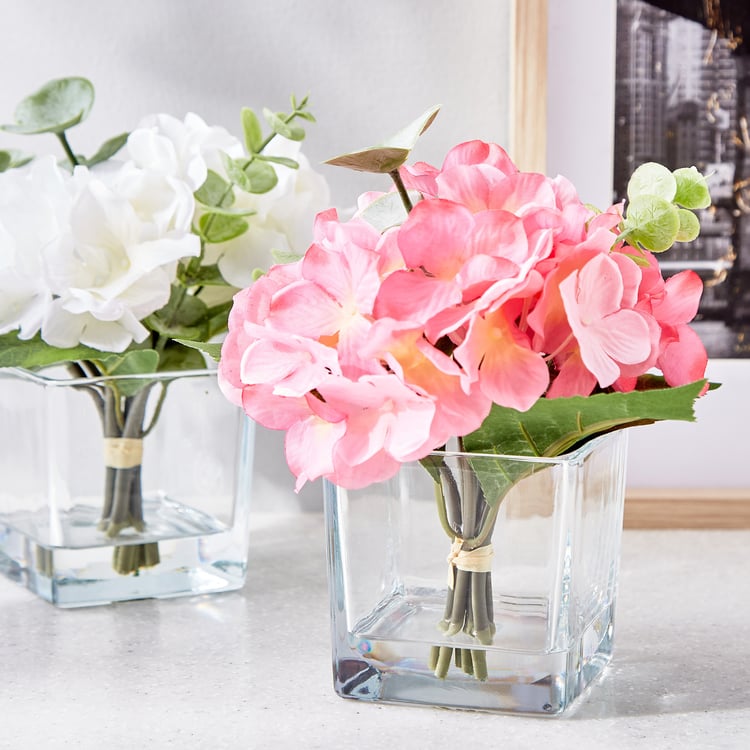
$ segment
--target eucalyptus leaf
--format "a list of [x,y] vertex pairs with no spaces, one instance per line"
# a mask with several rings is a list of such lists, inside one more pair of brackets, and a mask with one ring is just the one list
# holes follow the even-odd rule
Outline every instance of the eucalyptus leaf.
[[117,153],[127,142],[130,133],[125,132],[107,140],[103,143],[95,154],[90,159],[81,160],[82,163],[88,166],[93,166],[109,159]]
[[439,112],[440,106],[434,106],[397,133],[378,145],[335,157],[324,162],[331,165],[345,167],[358,171],[377,173],[386,173],[394,171],[406,162],[420,135],[425,132],[432,123]]
[[631,176],[627,188],[627,196],[632,202],[636,197],[645,195],[656,196],[670,203],[674,200],[677,189],[677,182],[675,177],[669,169],[655,162],[647,162],[636,169]]
[[694,167],[681,168],[674,171],[674,175],[677,187],[674,201],[681,206],[688,209],[703,209],[708,208],[711,204],[711,199],[709,189],[705,177]]
[[263,139],[261,126],[258,117],[252,109],[246,107],[241,110],[241,120],[245,143],[248,153],[255,154],[261,150],[263,143]]
[[295,170],[299,168],[299,163],[292,159],[286,157],[272,156],[268,156],[263,154],[259,154],[254,157],[257,160],[278,164]]
[[302,141],[305,136],[305,131],[301,126],[287,122],[278,114],[264,107],[263,114],[268,124],[275,133],[283,137],[293,141]]
[[272,247],[270,254],[276,264],[286,264],[299,261],[304,255],[288,250],[280,250]]
[[700,233],[700,223],[696,215],[688,209],[678,208],[679,222],[679,229],[676,237],[676,241],[681,242],[688,242],[692,241],[698,237]]
[[624,226],[628,234],[627,240],[631,245],[634,241],[649,251],[657,253],[665,251],[673,245],[680,227],[680,219],[677,207],[663,198],[650,194],[638,195],[631,199],[628,205]]
[[244,171],[248,163],[249,159],[234,159],[222,152],[221,155],[227,175],[232,182],[246,192],[250,192],[251,185],[249,176]]
[[94,87],[87,79],[79,77],[69,77],[50,81],[34,93],[20,102],[15,111],[15,124],[1,126],[6,131],[24,134],[33,134],[49,132],[59,134],[77,124],[86,118],[94,102]]
[[[0,172],[10,168],[16,168],[21,167],[31,162],[34,157],[16,149],[8,149],[6,150],[0,150]],[[2,166],[7,156],[7,162],[5,167]]]
[[234,202],[234,195],[231,184],[222,178],[219,174],[212,170],[208,170],[206,179],[194,194],[197,201],[203,205],[214,208],[228,208],[232,206]]
[[[613,430],[665,420],[695,421],[693,405],[706,386],[706,380],[679,387],[665,387],[661,378],[648,377],[641,380],[642,389],[626,393],[605,393],[582,397],[540,399],[526,412],[495,405],[479,429],[463,438],[465,451],[476,453],[501,454],[506,456],[557,457],[592,438]],[[499,475],[495,472],[483,473],[479,476],[488,504],[499,502],[510,487],[523,476],[524,464],[509,462]],[[506,468],[515,465],[515,470]]]
[[249,223],[239,216],[234,216],[219,212],[209,212],[202,215],[199,220],[199,229],[201,236],[207,243],[218,244],[233,239],[242,235],[249,229]]
[[39,334],[29,339],[22,340],[18,338],[18,331],[13,331],[0,336],[0,367],[15,367],[27,369],[36,369],[53,365],[100,358],[104,355],[102,351],[81,345],[70,348],[59,348],[51,346],[42,340]]
[[268,163],[261,160],[255,159],[244,168],[244,173],[249,179],[249,188],[242,187],[249,193],[258,194],[263,194],[268,192],[274,188],[278,182],[278,177],[274,168]]

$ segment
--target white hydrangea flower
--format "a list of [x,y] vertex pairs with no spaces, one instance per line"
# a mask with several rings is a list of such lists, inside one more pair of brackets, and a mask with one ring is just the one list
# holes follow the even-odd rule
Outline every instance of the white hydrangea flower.
[[117,170],[104,172],[102,177],[82,167],[76,168],[74,183],[79,191],[71,208],[70,225],[71,242],[44,256],[49,282],[55,296],[42,322],[42,337],[50,345],[69,348],[79,343],[107,351],[121,352],[133,341],[142,342],[149,333],[140,321],[168,303],[178,259],[200,255],[200,241],[190,230],[194,201],[191,191],[185,183],[151,170],[140,169],[132,163],[125,163]]
[[131,134],[121,155],[132,160],[138,166],[157,171],[162,174],[182,179],[194,192],[202,185],[209,169],[224,175],[221,157],[222,151],[235,158],[241,157],[244,153],[242,144],[223,127],[207,125],[204,120],[194,113],[188,113],[182,121],[170,115],[156,114],[145,118]]
[[300,150],[300,143],[276,136],[263,153],[270,156],[281,156],[297,160],[299,169],[272,164],[278,176],[278,184],[268,193],[256,195],[235,189],[235,207],[256,211],[248,220],[250,227],[248,232],[232,240],[209,248],[224,278],[233,286],[244,287],[252,283],[252,274],[257,269],[267,270],[272,263],[271,249],[287,253],[303,254],[310,244],[315,214],[328,207],[330,199],[329,187],[324,177],[312,169],[308,160]]
[[18,329],[20,339],[31,339],[39,330],[53,297],[45,272],[43,253],[54,254],[59,247],[70,241],[69,232],[69,216],[72,200],[69,174],[60,169],[52,155],[38,159],[25,167],[0,173],[0,335]]

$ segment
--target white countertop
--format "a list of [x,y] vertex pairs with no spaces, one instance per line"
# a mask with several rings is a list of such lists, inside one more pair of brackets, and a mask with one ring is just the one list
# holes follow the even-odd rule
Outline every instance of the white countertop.
[[[251,543],[251,572],[244,590],[228,594],[158,601],[148,600],[77,610],[60,610],[0,576],[0,748],[158,748],[346,749],[523,750],[527,748],[687,750],[743,749],[750,745],[750,531],[626,531],[623,544],[615,657],[606,677],[569,718],[531,718],[368,703],[338,698],[332,690],[323,524],[320,514],[255,515]],[[280,540],[286,540],[286,561],[277,565]]]

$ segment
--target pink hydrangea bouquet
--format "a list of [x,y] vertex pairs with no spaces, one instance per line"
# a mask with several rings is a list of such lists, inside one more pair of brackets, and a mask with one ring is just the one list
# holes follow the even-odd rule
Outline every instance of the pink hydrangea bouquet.
[[[141,442],[160,410],[149,424],[145,409],[150,390],[161,391],[160,405],[169,381],[162,374],[207,368],[201,348],[211,352],[226,330],[232,295],[253,280],[254,268],[267,269],[275,249],[282,258],[307,246],[313,216],[329,202],[326,181],[311,169],[299,146],[306,133],[299,123],[313,120],[305,99],[292,98],[292,110],[286,114],[263,110],[269,131],[265,136],[259,118],[249,107],[241,110],[242,140],[190,112],[182,120],[165,113],[148,115],[131,131],[108,140],[90,157],[82,156],[71,144],[69,132],[88,116],[94,101],[94,87],[84,78],[62,78],[48,83],[17,105],[14,122],[2,127],[7,132],[24,135],[51,134],[58,139],[63,159],[48,153],[34,158],[16,150],[0,150],[0,366],[37,370],[55,365],[93,396],[100,414],[107,447],[130,454],[125,466],[108,465],[101,529],[111,538],[127,527],[141,528],[140,456]],[[153,552],[133,545],[118,547],[116,553],[140,551],[139,558],[114,562],[118,572],[130,573],[155,562]],[[158,380],[123,381],[124,376],[161,374]]]
[[[410,148],[386,145],[330,161],[360,169],[388,172],[397,180],[398,192],[362,195],[355,218],[342,222],[334,209],[320,213],[315,220],[314,241],[300,261],[272,267],[267,275],[236,295],[218,372],[226,395],[262,425],[286,431],[286,457],[299,486],[320,476],[351,489],[394,475],[401,463],[421,458],[456,436],[470,449],[487,450],[486,431],[503,413],[563,409],[571,397],[586,397],[594,406],[613,409],[612,417],[575,436],[575,443],[611,428],[660,418],[660,412],[638,414],[627,411],[676,401],[674,389],[690,403],[705,387],[706,351],[688,323],[696,315],[702,284],[696,273],[686,270],[664,281],[653,252],[697,236],[698,222],[693,210],[711,202],[704,178],[693,167],[672,172],[656,164],[643,165],[633,176],[627,214],[621,204],[600,213],[582,203],[569,180],[519,171],[501,146],[472,140],[452,148],[440,169],[424,163],[401,166]],[[528,441],[525,447],[502,429],[491,440],[493,452],[552,456],[571,448],[571,440]],[[421,133],[434,111],[410,128]],[[655,367],[663,372],[662,381],[650,374]]]
[[[555,457],[607,431],[664,419],[693,419],[693,401],[706,390],[706,350],[688,324],[697,311],[702,286],[697,274],[687,270],[664,280],[654,253],[698,235],[699,223],[694,211],[711,203],[705,180],[694,168],[672,171],[652,163],[639,168],[630,182],[629,201],[600,212],[582,202],[569,180],[520,171],[499,145],[469,140],[451,149],[440,168],[424,163],[405,165],[412,146],[437,114],[435,108],[384,144],[333,159],[330,163],[392,176],[395,190],[361,196],[356,216],[343,222],[332,208],[315,219],[314,240],[302,259],[276,267],[235,297],[219,368],[220,383],[227,397],[264,426],[286,431],[285,454],[298,486],[320,477],[351,490],[392,477],[404,462],[422,460],[441,493],[440,465],[429,455],[456,440],[460,452]],[[449,634],[488,618],[490,593],[481,618],[475,601],[450,617]],[[473,539],[461,539],[460,526],[447,530],[465,552],[486,545],[495,515],[489,513]],[[482,490],[494,506],[520,476],[507,476]],[[470,633],[486,644],[492,632]],[[435,662],[436,674],[444,676],[446,667]]]

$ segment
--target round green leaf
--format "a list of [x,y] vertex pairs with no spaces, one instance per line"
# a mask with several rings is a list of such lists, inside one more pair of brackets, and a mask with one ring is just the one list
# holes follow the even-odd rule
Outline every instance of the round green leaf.
[[678,209],[679,219],[679,229],[676,237],[676,241],[681,242],[689,242],[697,238],[700,233],[700,223],[696,215],[692,211],[681,208]]
[[20,102],[15,111],[16,124],[2,126],[6,131],[24,134],[34,134],[47,132],[60,133],[84,120],[88,114],[94,102],[94,87],[87,79],[78,77],[51,80],[36,92]]
[[628,233],[628,240],[631,244],[634,242],[652,252],[663,252],[673,245],[680,228],[680,219],[678,210],[671,202],[653,195],[638,195],[629,202],[627,209],[627,215],[625,221],[625,229]]
[[269,192],[278,182],[278,177],[272,165],[262,160],[254,159],[243,170],[245,175],[249,181],[246,185],[241,185],[242,189],[253,194],[260,194]]
[[681,168],[674,171],[677,187],[676,195],[674,199],[676,203],[688,209],[701,209],[708,208],[711,204],[711,199],[707,183],[705,177],[693,166],[688,168]]
[[648,162],[638,167],[631,176],[627,189],[627,196],[631,201],[638,196],[647,195],[653,195],[670,202],[674,200],[677,189],[677,182],[672,172],[662,165],[654,162]]
[[4,172],[10,167],[12,160],[11,154],[7,151],[0,151],[0,172]]

